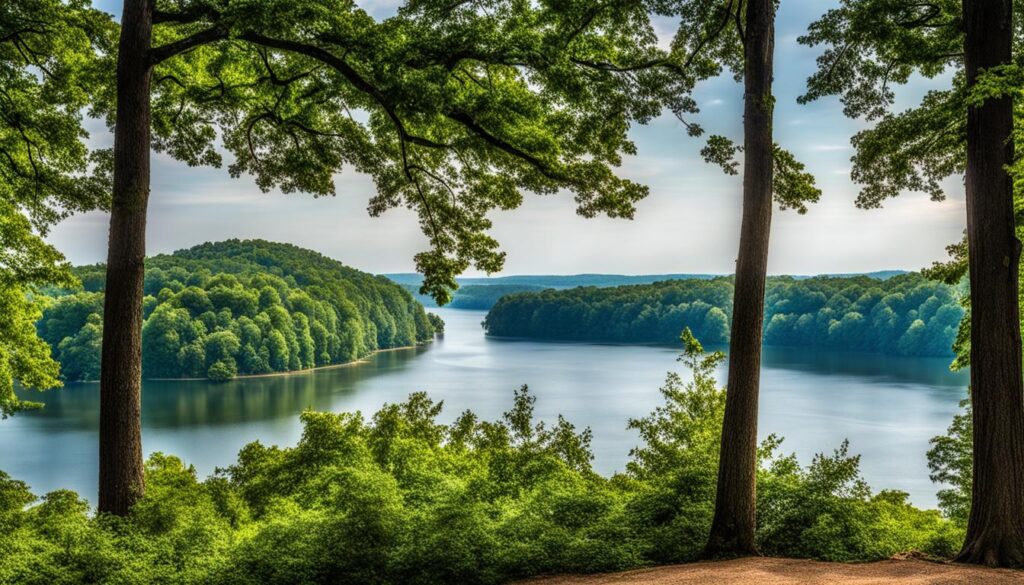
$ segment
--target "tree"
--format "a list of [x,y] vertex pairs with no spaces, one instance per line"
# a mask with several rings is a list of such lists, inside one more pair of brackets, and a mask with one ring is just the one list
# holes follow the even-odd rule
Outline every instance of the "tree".
[[[910,4],[893,0],[849,0],[814,23],[803,43],[828,45],[819,62],[819,71],[810,79],[805,100],[840,93],[848,115],[877,120],[877,125],[854,136],[853,179],[865,184],[857,204],[871,208],[904,190],[928,191],[934,199],[944,198],[941,182],[946,176],[963,173],[966,177],[967,219],[966,246],[953,246],[954,263],[936,268],[935,274],[953,280],[968,272],[970,283],[970,317],[969,332],[974,455],[972,500],[966,539],[958,559],[966,562],[1011,566],[1024,566],[1024,401],[1021,361],[1019,277],[1020,245],[1016,235],[1012,178],[1006,169],[1021,170],[1013,157],[1014,129],[1013,94],[1019,93],[1020,34],[1014,37],[1012,1]],[[918,107],[894,115],[887,111],[893,100],[892,84],[906,82],[914,71],[932,77],[951,68],[954,73],[951,89],[928,92]]]
[[[812,178],[792,155],[773,142],[772,127],[774,100],[771,91],[774,42],[775,0],[729,0],[725,2],[709,0],[671,2],[672,12],[681,16],[681,25],[673,44],[700,80],[718,74],[725,65],[744,79],[744,140],[741,148],[722,136],[711,136],[702,152],[706,161],[720,165],[727,174],[737,174],[736,152],[744,151],[743,215],[737,264],[730,351],[727,402],[723,430],[715,515],[705,553],[709,557],[754,554],[757,406],[763,323],[764,295],[770,225],[773,200],[804,213],[808,202],[816,202],[821,195]],[[701,127],[686,123],[690,135],[702,134]]]
[[[974,438],[973,495],[965,545],[958,556],[961,561],[991,565],[1024,566],[1024,454],[1024,386],[1018,286],[1021,242],[1016,238],[1012,180],[1005,169],[1013,163],[1013,100],[1008,94],[967,105],[966,161],[967,225],[969,275],[972,294],[971,345],[971,385]],[[982,72],[1011,64],[1014,17],[1011,0],[978,3],[963,1],[965,36],[964,64],[968,92],[977,85]]]
[[764,296],[772,206],[773,162],[772,122],[774,102],[771,89],[774,46],[774,0],[747,0],[744,39],[744,149],[743,212],[737,261],[728,378],[714,516],[704,556],[757,554],[755,539],[756,516],[757,418],[761,348],[764,312]]
[[[107,268],[102,386],[99,510],[124,515],[143,490],[140,432],[140,334],[150,147],[157,148],[191,164],[218,164],[221,158],[211,144],[218,132],[236,159],[231,174],[253,173],[260,188],[332,194],[334,174],[344,165],[373,176],[379,189],[369,208],[375,215],[402,204],[417,209],[432,249],[417,256],[417,266],[425,275],[424,290],[446,301],[457,274],[472,264],[488,272],[499,269],[504,258],[489,235],[488,210],[519,206],[522,190],[548,194],[564,188],[575,193],[581,215],[633,216],[634,203],[646,194],[646,188],[615,176],[611,169],[636,149],[625,134],[632,121],[648,121],[667,104],[678,112],[693,109],[687,95],[692,83],[671,57],[658,49],[643,1],[603,6],[580,0],[553,5],[491,0],[493,10],[481,10],[476,3],[418,0],[404,5],[394,17],[378,22],[347,0],[229,2],[225,0],[134,0],[124,3],[117,67],[113,196]],[[355,109],[369,114],[360,121],[350,114]]]
[[142,365],[143,371],[147,377],[157,378],[174,377],[179,370],[179,354],[182,347],[192,341],[189,334],[191,332],[188,311],[164,304],[158,306],[146,321],[142,331],[142,342],[145,348]]
[[82,0],[66,4],[57,0],[25,0],[0,4],[0,305],[0,417],[38,404],[18,400],[12,388],[15,379],[25,388],[41,390],[59,386],[58,367],[33,327],[41,308],[30,298],[42,285],[73,286],[75,282],[62,255],[42,239],[53,224],[74,212],[104,206],[107,182],[102,163],[91,173],[90,164],[101,162],[101,153],[90,153],[83,143],[82,111],[89,103],[89,97],[96,87],[112,29],[108,18]]
[[100,373],[100,361],[102,333],[102,323],[99,315],[90,315],[86,322],[74,336],[64,338],[56,348],[62,370],[62,375],[69,379],[96,380]]

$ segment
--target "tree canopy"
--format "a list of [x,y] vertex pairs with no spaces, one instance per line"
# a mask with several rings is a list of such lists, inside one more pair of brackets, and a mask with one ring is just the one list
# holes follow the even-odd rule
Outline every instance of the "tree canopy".
[[47,346],[35,334],[34,324],[40,309],[30,296],[39,285],[69,285],[74,281],[62,254],[42,239],[53,224],[75,212],[103,207],[109,198],[109,168],[103,152],[90,152],[83,141],[82,111],[94,105],[93,100],[106,75],[114,27],[108,15],[91,8],[86,1],[22,0],[0,4],[0,416],[35,404],[18,400],[12,389],[16,378],[24,388],[45,389],[59,385],[56,363],[51,360]]
[[676,50],[660,50],[649,16],[661,3],[641,1],[598,3],[581,0],[555,2],[414,0],[404,3],[394,16],[378,21],[349,0],[230,2],[224,1],[169,0],[158,2],[154,18],[154,146],[190,164],[220,164],[220,156],[212,143],[219,132],[234,158],[231,174],[252,173],[261,189],[334,194],[333,175],[346,167],[372,176],[379,190],[368,206],[372,215],[400,205],[415,209],[432,248],[417,255],[417,269],[424,273],[423,291],[445,301],[457,275],[471,265],[488,272],[500,269],[504,257],[489,234],[488,210],[517,208],[525,191],[549,195],[563,189],[574,193],[580,214],[632,217],[635,204],[648,189],[614,174],[623,157],[637,151],[627,135],[631,123],[649,121],[667,107],[681,116],[697,109],[689,90],[706,69]]

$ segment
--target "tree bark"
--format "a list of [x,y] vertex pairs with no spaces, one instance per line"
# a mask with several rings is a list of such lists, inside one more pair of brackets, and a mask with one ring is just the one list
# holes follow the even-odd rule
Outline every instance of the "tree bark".
[[[1018,298],[1018,273],[1020,244],[1015,235],[1012,181],[1005,168],[1013,159],[1013,122],[1012,99],[1005,96],[968,109],[966,189],[971,303],[971,386],[973,421],[973,473],[972,502],[965,542],[957,561],[996,566],[1024,566],[1024,391]],[[1012,45],[1012,0],[963,0],[967,86],[972,86],[981,70],[1011,62]]]
[[772,83],[774,39],[774,9],[772,0],[747,0],[745,56],[743,213],[736,270],[726,403],[723,427],[714,518],[704,555],[709,558],[758,554],[755,541],[756,465],[758,401],[763,322],[764,297],[772,208],[773,154],[772,122],[773,110]]
[[123,9],[117,68],[117,99],[114,149],[113,196],[108,248],[101,372],[99,471],[99,512],[125,515],[144,492],[143,458],[141,443],[141,335],[146,223],[150,175],[150,65],[148,52],[151,45],[153,0],[126,0]]

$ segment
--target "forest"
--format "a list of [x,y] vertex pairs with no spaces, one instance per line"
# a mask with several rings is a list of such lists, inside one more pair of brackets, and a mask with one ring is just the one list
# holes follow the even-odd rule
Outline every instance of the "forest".
[[[951,356],[965,309],[961,305],[962,293],[952,286],[912,273],[879,280],[868,276],[795,278],[768,277],[764,305],[764,344],[873,352],[905,356]],[[525,338],[626,343],[675,343],[679,331],[688,327],[705,344],[728,344],[732,311],[733,280],[727,276],[708,280],[674,280],[642,285],[602,288],[587,287],[512,294],[501,298],[485,317],[485,327],[488,335]]]
[[[432,340],[437,322],[405,290],[385,279],[355,270],[312,251],[289,245],[257,240],[229,240],[147,258],[144,286],[144,323],[142,329],[142,371],[145,378],[203,378],[225,380],[244,375],[286,372],[351,362],[380,349],[412,346]],[[73,271],[83,284],[83,291],[49,289],[37,326],[40,335],[51,347],[65,381],[99,380],[104,280],[103,265],[78,267]]]

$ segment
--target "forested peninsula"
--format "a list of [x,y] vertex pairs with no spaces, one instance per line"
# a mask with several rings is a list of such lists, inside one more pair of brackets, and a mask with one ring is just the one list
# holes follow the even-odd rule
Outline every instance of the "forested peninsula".
[[[229,240],[147,258],[144,288],[144,325],[142,330],[143,376],[147,378],[207,378],[221,381],[238,376],[293,371],[351,362],[376,351],[428,342],[442,325],[436,316],[427,314],[406,290],[385,278],[358,271],[315,252],[290,245],[258,240]],[[67,381],[95,380],[99,377],[105,266],[93,265],[73,269],[82,284],[82,290],[51,289],[37,326],[40,336],[50,345]]]
[[[770,277],[766,284],[764,344],[768,345],[800,346],[883,353],[904,356],[951,356],[964,310],[957,288],[931,280],[915,272],[881,279],[864,276],[822,276],[803,279],[786,276]],[[607,288],[585,287],[517,293],[502,297],[489,312],[484,323],[488,335],[542,339],[626,343],[672,343],[678,340],[679,332],[688,326],[704,344],[728,344],[734,282],[730,276],[710,279],[671,280],[649,284]]]

